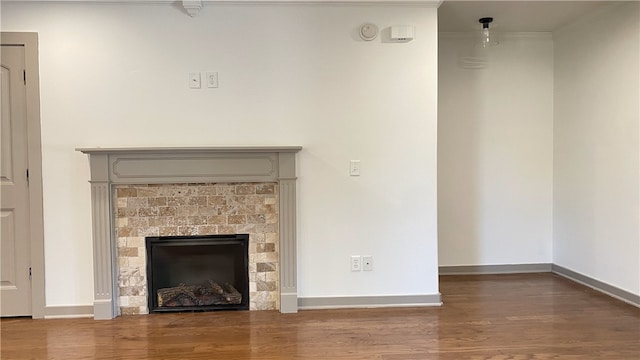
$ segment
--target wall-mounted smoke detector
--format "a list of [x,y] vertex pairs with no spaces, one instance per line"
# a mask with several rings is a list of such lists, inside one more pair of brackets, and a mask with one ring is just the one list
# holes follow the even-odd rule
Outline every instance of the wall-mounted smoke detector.
[[360,36],[363,40],[367,41],[371,41],[375,39],[377,37],[378,33],[378,27],[374,24],[370,23],[366,23],[360,26]]

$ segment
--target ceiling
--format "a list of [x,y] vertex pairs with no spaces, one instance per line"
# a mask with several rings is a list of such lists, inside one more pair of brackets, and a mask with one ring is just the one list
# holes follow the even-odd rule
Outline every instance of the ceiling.
[[504,32],[550,32],[556,30],[573,21],[594,11],[600,7],[613,3],[613,1],[530,1],[523,0],[519,1],[465,1],[445,0],[439,8],[439,31],[446,32],[460,32],[478,30],[482,27],[477,20],[482,17],[493,17],[495,21],[491,24],[491,28]]

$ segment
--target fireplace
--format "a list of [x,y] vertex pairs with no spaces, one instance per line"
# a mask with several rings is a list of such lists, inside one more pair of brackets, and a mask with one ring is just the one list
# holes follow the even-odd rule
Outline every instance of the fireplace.
[[[277,205],[279,216],[277,225],[278,239],[278,262],[279,276],[278,287],[280,311],[284,313],[297,312],[298,308],[296,262],[296,153],[303,148],[297,146],[222,146],[211,147],[81,148],[77,150],[89,155],[91,193],[94,278],[94,319],[111,319],[121,314],[117,295],[124,266],[144,266],[139,258],[126,259],[117,257],[124,251],[127,255],[136,256],[144,245],[144,236],[156,236],[151,234],[125,235],[116,229],[115,209],[120,205],[115,203],[113,194],[117,186],[177,184],[237,183],[244,182],[257,183],[276,182],[278,197]],[[147,275],[134,268],[126,281],[135,283],[136,288],[131,289],[135,306],[147,306],[147,297],[137,287],[145,282],[136,283]],[[271,270],[258,258],[256,264],[250,263],[250,275],[254,265],[257,270]],[[256,245],[270,251],[266,243]],[[118,261],[124,261],[129,264],[122,264]]]
[[219,310],[249,310],[248,246],[249,242],[249,234],[229,235],[146,237],[147,273],[147,280],[149,292],[148,307],[150,312],[198,311]]

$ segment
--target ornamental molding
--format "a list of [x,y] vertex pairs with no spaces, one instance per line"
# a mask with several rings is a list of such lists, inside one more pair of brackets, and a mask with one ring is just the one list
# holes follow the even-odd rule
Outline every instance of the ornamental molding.
[[[438,7],[442,4],[443,0],[183,0],[179,2],[191,16],[191,11],[197,14],[204,5],[213,5],[218,4],[231,5],[235,4],[242,5],[378,5],[401,6],[419,6]],[[2,3],[24,3],[57,4],[85,4],[140,5],[168,5],[175,6],[176,0],[3,0]]]

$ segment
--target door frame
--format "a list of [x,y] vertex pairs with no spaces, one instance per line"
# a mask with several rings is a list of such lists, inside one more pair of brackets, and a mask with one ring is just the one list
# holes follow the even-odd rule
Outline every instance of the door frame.
[[27,156],[29,169],[29,231],[31,274],[31,290],[32,318],[45,318],[45,281],[44,248],[43,201],[42,166],[39,81],[38,42],[38,33],[30,32],[0,32],[1,45],[24,45],[25,53],[26,85],[26,111],[28,152]]

